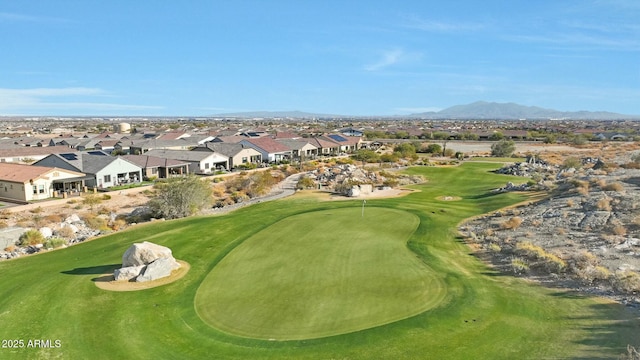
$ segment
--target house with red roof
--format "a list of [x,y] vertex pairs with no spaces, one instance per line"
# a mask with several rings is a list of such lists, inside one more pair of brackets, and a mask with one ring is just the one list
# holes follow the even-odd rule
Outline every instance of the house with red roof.
[[35,200],[41,200],[54,197],[56,191],[60,192],[67,191],[81,191],[84,185],[85,177],[84,173],[58,168],[10,163],[0,163],[0,198],[12,202],[25,203]]
[[290,159],[292,155],[292,150],[288,147],[269,137],[260,137],[258,138],[246,138],[240,141],[239,144],[250,147],[260,152],[263,162],[276,163]]

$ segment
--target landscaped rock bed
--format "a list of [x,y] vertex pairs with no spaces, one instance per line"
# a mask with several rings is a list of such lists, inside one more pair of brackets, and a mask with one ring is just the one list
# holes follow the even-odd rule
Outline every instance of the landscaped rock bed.
[[[575,171],[558,171],[554,189],[546,199],[486,215],[463,224],[459,229],[479,255],[502,272],[534,279],[552,286],[572,288],[581,292],[606,296],[634,306],[640,305],[640,225],[640,188],[635,180],[640,174],[638,170],[618,169],[608,172],[592,169]],[[530,172],[522,172],[530,176]]]

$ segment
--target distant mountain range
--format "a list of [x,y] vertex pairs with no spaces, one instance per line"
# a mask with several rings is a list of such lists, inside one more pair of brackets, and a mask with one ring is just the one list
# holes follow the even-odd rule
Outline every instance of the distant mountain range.
[[[568,112],[532,106],[526,106],[513,103],[502,103],[480,101],[465,105],[457,105],[435,112],[426,112],[407,115],[387,116],[379,116],[386,118],[412,118],[435,119],[484,119],[489,120],[494,119],[498,120],[537,119],[564,119],[587,120],[618,120],[627,119],[640,120],[640,115],[629,115],[600,111],[595,112],[585,111]],[[257,111],[253,112],[245,112],[216,114],[212,116],[243,118],[307,118],[369,118],[378,116],[351,116],[332,114],[311,113],[299,111]]]
[[411,114],[410,117],[441,119],[549,119],[572,119],[595,120],[636,119],[640,119],[640,115],[627,115],[609,112],[600,111],[596,112],[586,111],[568,112],[532,106],[526,106],[513,103],[500,103],[479,101],[466,105],[456,105],[437,112],[428,112]]

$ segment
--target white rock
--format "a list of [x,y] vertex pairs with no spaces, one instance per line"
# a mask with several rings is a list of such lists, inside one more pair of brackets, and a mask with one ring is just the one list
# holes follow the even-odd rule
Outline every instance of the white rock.
[[145,265],[141,265],[137,266],[124,267],[119,269],[114,270],[114,277],[116,281],[128,281],[138,277],[140,273],[144,271]]
[[170,249],[166,247],[145,241],[142,243],[135,243],[123,254],[122,261],[122,266],[124,267],[146,265],[151,263],[160,258],[169,258],[173,259],[172,253]]
[[53,231],[51,228],[47,227],[43,227],[37,230],[42,234],[42,236],[45,238],[49,238],[53,236]]
[[64,222],[68,223],[69,224],[74,223],[82,221],[81,220],[77,214],[73,214],[66,218]]
[[180,265],[175,259],[171,258],[160,258],[146,266],[144,270],[136,279],[137,282],[142,282],[151,281],[165,277],[171,275],[172,271],[180,267]]

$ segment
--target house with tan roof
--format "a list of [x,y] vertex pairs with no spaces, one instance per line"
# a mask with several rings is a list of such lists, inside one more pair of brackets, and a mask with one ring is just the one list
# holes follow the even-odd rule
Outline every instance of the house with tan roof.
[[142,168],[143,179],[158,178],[168,178],[178,176],[187,175],[189,172],[189,162],[164,158],[144,154],[146,155],[123,155],[122,158]]
[[26,203],[35,200],[41,200],[54,197],[56,191],[60,193],[64,191],[81,191],[83,187],[86,176],[82,173],[59,168],[9,163],[0,163],[0,198],[7,201],[22,203]]

